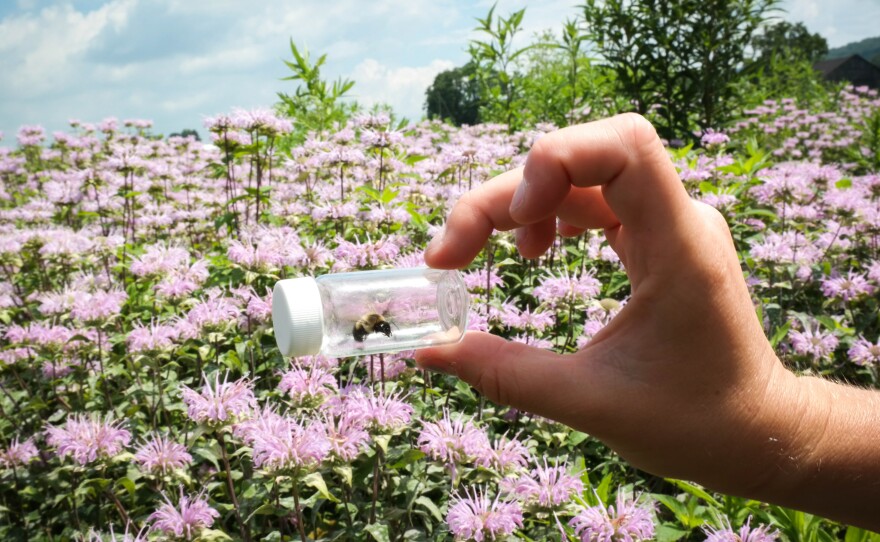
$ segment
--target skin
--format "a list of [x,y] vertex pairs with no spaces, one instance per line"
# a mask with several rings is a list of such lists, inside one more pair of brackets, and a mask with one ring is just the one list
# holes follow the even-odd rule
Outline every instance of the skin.
[[581,351],[563,356],[479,332],[468,332],[460,343],[418,351],[416,359],[420,367],[458,376],[492,400],[553,419],[597,437],[634,466],[657,475],[691,480],[717,491],[796,508],[864,528],[880,530],[880,393],[792,374],[777,358],[758,321],[726,222],[716,210],[689,198],[667,153],[651,125],[639,115],[629,114],[556,131],[541,138],[530,152],[524,168],[508,171],[463,196],[450,212],[444,233],[431,242],[424,258],[430,267],[449,269],[466,267],[480,251],[494,230],[516,230],[517,246],[523,257],[534,258],[548,250],[557,231],[569,237],[600,227],[623,263],[632,285],[632,297],[622,311]]

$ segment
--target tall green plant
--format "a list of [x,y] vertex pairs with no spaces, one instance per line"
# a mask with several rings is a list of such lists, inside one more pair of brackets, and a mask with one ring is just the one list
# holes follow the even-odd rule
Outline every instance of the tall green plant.
[[574,124],[576,116],[575,111],[577,107],[580,93],[578,75],[578,70],[581,59],[581,47],[587,36],[582,33],[579,23],[577,19],[567,19],[563,26],[562,41],[556,46],[565,54],[568,66],[567,74],[568,78],[567,92],[570,105],[569,116],[569,124]]
[[511,133],[521,126],[521,120],[517,112],[517,105],[520,92],[519,87],[522,77],[515,69],[515,60],[530,49],[531,45],[515,49],[513,42],[515,35],[520,31],[525,8],[515,12],[506,18],[495,16],[496,5],[493,5],[485,18],[476,18],[480,25],[474,29],[488,36],[485,41],[475,40],[471,41],[469,51],[472,61],[477,67],[477,75],[482,85],[485,108],[484,120],[506,123]]
[[276,105],[280,113],[294,119],[296,128],[293,139],[300,141],[308,131],[321,131],[331,128],[334,123],[340,123],[346,120],[353,106],[342,103],[342,99],[354,85],[354,81],[339,78],[331,83],[322,78],[320,71],[326,60],[326,54],[322,55],[312,64],[308,50],[300,51],[291,38],[290,49],[295,62],[283,61],[293,74],[281,80],[300,82],[293,94],[277,92],[280,102]]

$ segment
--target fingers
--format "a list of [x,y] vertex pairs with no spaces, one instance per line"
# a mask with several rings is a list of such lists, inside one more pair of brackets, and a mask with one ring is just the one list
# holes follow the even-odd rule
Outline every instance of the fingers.
[[524,168],[506,172],[466,194],[457,202],[448,218],[444,235],[430,244],[425,254],[426,264],[438,268],[460,268],[468,265],[484,246],[492,231],[517,228],[517,244],[523,256],[533,258],[543,253],[553,241],[552,229],[557,217],[565,224],[560,229],[561,235],[572,236],[592,227],[613,231],[623,224],[631,237],[648,231],[653,234],[652,242],[685,238],[686,224],[693,222],[693,208],[672,163],[651,124],[638,115],[627,114],[587,124],[566,128],[542,137],[531,149]]
[[558,420],[571,418],[573,414],[592,402],[589,397],[590,379],[585,373],[590,364],[577,363],[572,356],[564,356],[518,343],[508,341],[498,336],[479,332],[468,332],[460,343],[416,351],[416,364],[424,369],[455,375],[470,384],[492,401]]
[[510,216],[508,211],[510,200],[521,178],[521,169],[515,169],[502,174],[462,196],[455,205],[449,215],[442,235],[434,239],[426,249],[425,258],[427,265],[434,268],[447,269],[461,268],[467,266],[482,249],[493,230],[506,231],[519,226]]
[[[437,238],[428,246],[425,256],[427,265],[437,268],[459,268],[467,266],[480,251],[494,230],[504,231],[517,228],[517,245],[522,255],[527,258],[536,258],[548,249],[554,240],[556,228],[556,219],[554,215],[532,223],[526,227],[512,218],[509,212],[512,197],[522,180],[522,167],[501,174],[462,196],[449,214],[442,236]],[[557,209],[559,218],[575,228],[585,229],[614,227],[620,224],[606,203],[600,187],[569,187]],[[540,197],[556,197],[551,194],[541,194]],[[559,230],[565,236],[565,231]]]
[[[652,126],[643,118],[634,114],[625,114],[608,119],[563,129],[546,135],[536,142],[530,152],[523,170],[523,180],[511,205],[510,214],[518,223],[531,224],[557,214],[571,187],[591,187],[600,186],[610,212],[631,232],[647,230],[657,231],[673,226],[691,211],[689,200],[672,163]],[[567,202],[565,221],[576,226],[580,225],[572,218],[590,211],[576,206],[576,201]]]

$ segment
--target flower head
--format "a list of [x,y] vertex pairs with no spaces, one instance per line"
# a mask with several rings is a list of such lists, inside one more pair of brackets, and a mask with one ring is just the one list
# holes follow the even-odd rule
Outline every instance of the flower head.
[[858,338],[849,350],[848,354],[852,361],[858,365],[864,366],[871,365],[876,365],[880,364],[880,338],[877,342],[873,343],[863,337]]
[[295,365],[292,369],[283,374],[278,389],[288,394],[296,406],[310,407],[316,407],[338,391],[336,380],[329,372],[317,367],[304,368]]
[[581,542],[633,542],[654,538],[654,524],[652,518],[653,511],[651,507],[637,506],[635,502],[627,500],[622,493],[618,493],[615,506],[610,506],[606,509],[601,505],[582,508],[578,514],[570,520],[569,525],[573,527]]
[[483,489],[476,488],[459,494],[452,497],[447,515],[447,523],[456,540],[472,540],[479,542],[489,539],[494,540],[501,535],[510,535],[517,527],[522,527],[523,516],[519,503],[503,501],[498,498],[490,499]]
[[116,455],[130,442],[131,436],[130,432],[120,427],[121,422],[111,420],[109,415],[102,420],[95,415],[88,417],[84,415],[74,414],[69,417],[64,427],[49,426],[46,430],[48,445],[56,447],[59,456],[64,457],[70,455],[79,465],[85,465],[101,458],[108,458]]
[[213,387],[204,374],[204,385],[199,393],[187,386],[182,386],[183,401],[188,405],[188,416],[196,422],[214,424],[223,424],[232,422],[237,418],[247,417],[256,407],[256,399],[251,388],[251,382],[245,378],[232,382],[226,381],[227,375],[222,383],[219,379],[219,372],[215,377]]
[[424,422],[422,430],[418,437],[418,444],[421,450],[431,458],[442,461],[453,467],[457,464],[462,464],[482,455],[491,448],[488,437],[485,431],[477,427],[472,421],[459,418],[452,419],[447,412],[443,417],[436,422]]
[[751,517],[745,523],[738,531],[734,531],[730,525],[720,529],[708,528],[705,530],[707,537],[705,542],[776,542],[778,535],[778,531],[770,531],[770,527],[766,526],[761,526],[754,528],[750,527]]
[[583,492],[583,484],[579,478],[568,473],[565,465],[550,466],[545,463],[544,467],[539,466],[527,474],[514,478],[505,478],[501,483],[503,490],[510,495],[516,497],[525,504],[533,504],[545,508],[555,508],[568,502],[574,495],[578,495]]
[[144,443],[135,454],[135,461],[140,464],[143,469],[150,472],[165,474],[170,471],[184,467],[192,462],[192,456],[186,451],[186,447],[171,440],[166,436],[159,435]]
[[33,438],[30,438],[21,443],[17,436],[6,449],[0,449],[0,467],[4,467],[9,468],[26,465],[38,455],[38,451],[33,441]]
[[270,408],[264,408],[252,419],[236,425],[234,433],[251,446],[254,466],[271,471],[290,471],[302,468],[310,469],[320,464],[332,449],[324,424],[319,422],[302,422],[279,414]]
[[152,531],[162,531],[165,535],[180,538],[189,541],[194,539],[204,529],[211,527],[214,521],[220,514],[208,504],[207,500],[201,493],[193,497],[184,494],[181,487],[179,500],[176,506],[168,499],[167,495],[163,494],[165,501],[154,513],[149,516],[147,521],[152,523]]

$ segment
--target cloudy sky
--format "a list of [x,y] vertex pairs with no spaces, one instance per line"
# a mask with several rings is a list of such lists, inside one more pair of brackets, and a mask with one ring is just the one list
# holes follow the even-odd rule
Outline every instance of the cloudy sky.
[[[293,83],[279,80],[288,74],[281,60],[290,58],[288,39],[316,54],[326,53],[325,78],[347,77],[357,82],[352,93],[361,104],[390,103],[398,113],[415,120],[421,116],[425,90],[437,73],[465,62],[467,41],[474,36],[475,17],[484,16],[493,1],[439,0],[1,0],[0,5],[0,128],[8,145],[21,124],[40,124],[51,130],[64,129],[69,118],[95,122],[109,116],[152,119],[159,134],[190,128],[202,129],[204,117],[241,108],[267,107],[276,101],[276,91],[293,91]],[[787,20],[803,21],[811,31],[823,34],[833,47],[879,34],[880,0],[783,0]],[[558,29],[562,21],[577,15],[579,0],[498,0],[498,12],[504,14],[527,5],[523,33],[524,39],[543,29]]]

